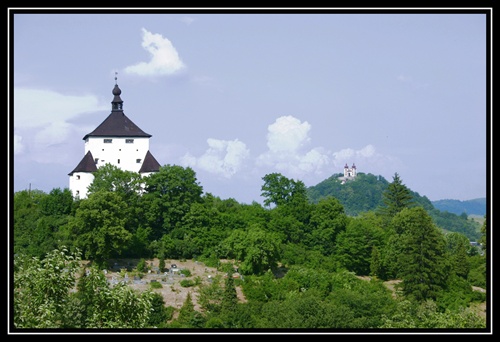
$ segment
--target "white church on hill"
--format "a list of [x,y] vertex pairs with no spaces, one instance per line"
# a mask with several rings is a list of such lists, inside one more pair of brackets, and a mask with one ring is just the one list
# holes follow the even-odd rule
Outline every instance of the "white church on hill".
[[344,176],[338,178],[340,179],[342,184],[344,184],[346,181],[354,179],[357,175],[357,170],[354,162],[351,168],[350,169],[347,163],[346,163],[344,167]]
[[85,144],[85,151],[84,156],[77,166],[69,174],[69,186],[74,198],[83,199],[87,197],[87,189],[94,179],[93,173],[100,167],[108,163],[126,171],[138,172],[143,177],[159,171],[160,165],[150,152],[149,147],[149,140],[152,135],[146,133],[131,121],[123,112],[123,102],[120,97],[121,91],[116,82],[115,76],[115,85],[112,93],[114,97],[112,103],[112,110],[108,117],[94,130],[83,137]]

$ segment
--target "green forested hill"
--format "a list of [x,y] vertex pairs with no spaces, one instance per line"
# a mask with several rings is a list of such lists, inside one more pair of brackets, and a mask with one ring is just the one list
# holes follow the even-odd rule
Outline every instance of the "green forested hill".
[[[362,212],[373,211],[383,205],[383,194],[390,182],[380,175],[376,176],[372,174],[359,173],[355,179],[347,181],[343,185],[339,178],[343,174],[337,173],[314,186],[307,188],[307,196],[311,202],[316,203],[322,198],[330,196],[338,199],[343,206],[346,214],[350,216],[356,216]],[[466,215],[459,215],[448,211],[442,211],[434,206],[432,202],[425,196],[421,196],[420,194],[409,189],[413,197],[414,202],[425,208],[433,219],[435,224],[445,231],[462,233],[472,241],[476,241],[480,235],[480,225],[472,219],[468,219]]]
[[351,216],[355,216],[362,212],[373,210],[382,204],[382,193],[387,187],[389,183],[384,177],[371,174],[358,173],[358,175],[353,181],[348,181],[344,184],[338,179],[343,174],[335,174],[314,186],[307,188],[307,194],[311,202],[316,203],[322,198],[330,196],[337,198],[344,207],[345,213]]

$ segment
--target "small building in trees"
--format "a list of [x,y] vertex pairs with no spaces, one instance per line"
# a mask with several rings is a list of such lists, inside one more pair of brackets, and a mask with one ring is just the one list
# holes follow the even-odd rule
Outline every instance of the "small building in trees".
[[346,181],[354,179],[357,175],[357,172],[355,164],[353,163],[351,168],[350,169],[347,163],[346,163],[344,167],[344,175],[338,178],[340,179],[342,184],[344,184]]
[[113,97],[111,113],[108,116],[97,128],[83,137],[85,151],[84,156],[78,164],[69,174],[69,186],[74,198],[78,198],[83,199],[87,197],[87,190],[94,178],[93,173],[100,167],[108,163],[126,171],[138,172],[143,177],[159,171],[160,165],[151,153],[149,149],[149,140],[152,136],[141,129],[126,116],[123,110],[123,102],[120,96],[122,91],[117,84],[115,76],[115,85],[112,91]]

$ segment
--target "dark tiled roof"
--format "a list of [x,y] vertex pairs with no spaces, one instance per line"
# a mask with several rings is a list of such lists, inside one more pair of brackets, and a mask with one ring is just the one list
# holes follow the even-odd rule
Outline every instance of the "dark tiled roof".
[[127,117],[122,111],[118,110],[119,111],[112,111],[110,115],[92,132],[84,136],[83,140],[86,140],[89,136],[98,137],[146,137],[150,138],[152,136],[144,132]]
[[112,111],[108,117],[92,132],[84,136],[83,140],[86,140],[89,136],[100,137],[151,137],[151,135],[144,132],[125,115],[123,111],[123,100],[120,98],[121,90],[116,83],[113,89]]
[[138,173],[154,172],[158,172],[161,166],[158,162],[150,152],[148,149],[142,165]]
[[71,175],[76,172],[93,172],[97,171],[97,167],[95,163],[94,159],[90,151],[87,152],[87,153],[73,171],[67,175]]

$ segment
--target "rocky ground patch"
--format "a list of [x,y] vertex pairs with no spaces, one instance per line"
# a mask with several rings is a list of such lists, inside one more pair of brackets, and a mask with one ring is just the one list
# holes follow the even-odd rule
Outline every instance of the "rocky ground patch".
[[[136,278],[123,269],[130,271],[137,265],[138,260],[118,259],[112,261],[113,267],[106,272],[106,277],[111,284],[122,281],[124,281],[135,290],[144,291],[149,289],[162,295],[166,306],[171,306],[177,309],[181,308],[190,292],[192,301],[196,310],[200,310],[198,299],[199,285],[187,287],[180,286],[181,281],[187,279],[194,281],[198,276],[202,284],[209,285],[212,280],[217,276],[225,277],[224,272],[219,271],[213,267],[208,267],[202,262],[190,260],[181,261],[177,260],[165,260],[165,267],[169,270],[162,272],[158,271],[159,259],[153,259],[147,260],[150,271],[141,278]],[[245,301],[241,288],[237,286],[236,288],[239,300],[243,302]],[[151,287],[151,281],[160,283],[163,287],[152,289]],[[182,275],[180,271],[184,269],[190,270],[191,275],[187,277]],[[237,273],[233,276],[238,277]]]

